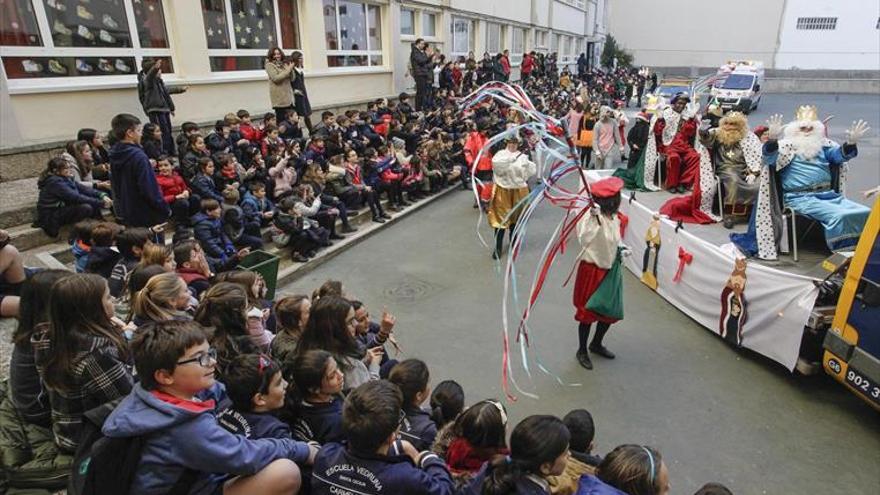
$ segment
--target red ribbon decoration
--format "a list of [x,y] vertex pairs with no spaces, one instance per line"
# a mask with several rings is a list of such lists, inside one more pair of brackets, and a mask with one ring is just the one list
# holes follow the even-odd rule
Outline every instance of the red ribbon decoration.
[[677,271],[673,279],[673,282],[679,282],[681,278],[685,265],[689,265],[693,260],[693,255],[687,251],[683,247],[679,247],[678,257],[679,259],[679,263]]

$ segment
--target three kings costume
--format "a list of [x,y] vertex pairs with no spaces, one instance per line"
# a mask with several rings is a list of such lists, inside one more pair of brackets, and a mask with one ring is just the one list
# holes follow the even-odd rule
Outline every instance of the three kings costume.
[[[805,157],[791,140],[771,140],[764,144],[763,153],[766,166],[762,171],[757,202],[752,212],[747,232],[742,234],[731,234],[730,238],[739,249],[748,255],[767,260],[776,260],[783,231],[782,209],[786,207],[819,222],[823,226],[827,247],[832,250],[847,248],[856,244],[870,212],[868,207],[847,199],[844,195],[846,180],[846,162],[857,156],[857,145],[848,143],[841,145],[823,138],[817,156]],[[813,110],[809,117],[817,129],[823,129]]]

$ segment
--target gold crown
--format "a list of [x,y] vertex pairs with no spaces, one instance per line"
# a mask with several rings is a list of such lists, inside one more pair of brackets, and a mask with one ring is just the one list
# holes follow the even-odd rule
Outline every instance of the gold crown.
[[813,105],[801,105],[796,109],[795,120],[803,122],[804,121],[810,121],[810,122],[819,120],[817,107]]

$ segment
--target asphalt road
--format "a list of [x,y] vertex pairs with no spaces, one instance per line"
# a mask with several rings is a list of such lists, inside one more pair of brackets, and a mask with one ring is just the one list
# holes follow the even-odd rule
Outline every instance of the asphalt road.
[[[532,353],[566,384],[562,385],[531,363],[532,377],[526,377],[518,356],[514,353],[514,375],[524,389],[541,397],[537,400],[522,396],[509,406],[512,424],[536,412],[562,415],[574,408],[587,408],[595,416],[598,453],[605,453],[621,443],[641,443],[658,447],[669,467],[673,494],[689,494],[708,481],[724,482],[737,494],[809,494],[818,493],[877,494],[880,480],[880,416],[827,376],[801,377],[747,350],[737,351],[675,309],[632,276],[625,276],[626,319],[613,327],[605,343],[619,355],[613,362],[596,358],[593,372],[581,369],[573,358],[577,340],[569,286],[562,287],[577,254],[569,250],[553,269],[532,320]],[[415,215],[356,246],[282,291],[286,293],[309,293],[327,278],[343,279],[347,293],[363,300],[377,317],[385,304],[398,318],[397,334],[407,357],[418,357],[429,363],[433,383],[454,378],[464,386],[469,404],[488,397],[501,398],[501,271],[477,239],[477,214],[470,195],[461,191],[438,200]],[[838,140],[853,118],[866,118],[872,127],[871,137],[861,144],[860,156],[854,163],[856,191],[880,183],[878,161],[879,97],[768,95],[749,120],[753,126],[777,111],[791,117],[798,103],[817,103],[822,115],[835,114],[831,135]],[[516,280],[523,291],[530,284],[538,255],[559,219],[559,212],[544,206],[533,221]],[[489,237],[484,221],[482,232]]]

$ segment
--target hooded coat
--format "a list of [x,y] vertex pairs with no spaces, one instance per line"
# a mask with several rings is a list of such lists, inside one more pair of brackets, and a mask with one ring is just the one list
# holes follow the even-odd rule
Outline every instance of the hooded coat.
[[151,164],[143,149],[139,145],[117,141],[110,150],[111,182],[116,216],[120,218],[122,225],[136,227],[148,227],[165,222],[170,214],[170,209],[164,199]]

